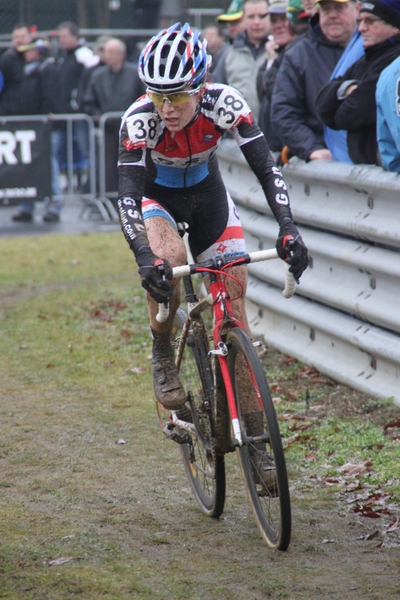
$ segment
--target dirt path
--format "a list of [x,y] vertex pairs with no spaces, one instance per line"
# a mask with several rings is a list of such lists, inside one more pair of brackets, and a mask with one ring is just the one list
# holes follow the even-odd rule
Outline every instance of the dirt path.
[[[293,512],[293,537],[288,553],[271,552],[261,540],[247,505],[235,455],[227,456],[227,502],[223,517],[218,520],[208,519],[197,509],[183,471],[178,447],[162,437],[153,406],[146,401],[133,408],[130,402],[107,402],[104,395],[98,399],[60,390],[56,402],[53,388],[40,397],[32,395],[29,386],[9,379],[3,373],[1,470],[2,540],[0,597],[10,600],[16,598],[119,598],[252,600],[269,598],[386,600],[400,596],[399,574],[400,559],[398,545],[381,547],[374,534],[383,525],[348,511],[335,488],[309,480],[300,473],[291,473]],[[53,560],[67,559],[65,564],[50,566]]]

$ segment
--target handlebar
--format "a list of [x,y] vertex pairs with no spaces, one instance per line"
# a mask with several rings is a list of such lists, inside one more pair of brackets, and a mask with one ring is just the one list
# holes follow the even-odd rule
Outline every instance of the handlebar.
[[[189,275],[209,270],[220,271],[229,266],[237,266],[279,258],[276,249],[269,249],[254,252],[235,257],[219,256],[197,264],[177,266],[172,269],[173,278],[180,278]],[[294,295],[296,288],[296,282],[293,274],[289,272],[290,265],[284,262],[285,270],[285,286],[282,294],[285,298],[289,298]],[[159,310],[156,318],[159,323],[165,322],[169,314],[169,303],[163,303],[159,305]]]

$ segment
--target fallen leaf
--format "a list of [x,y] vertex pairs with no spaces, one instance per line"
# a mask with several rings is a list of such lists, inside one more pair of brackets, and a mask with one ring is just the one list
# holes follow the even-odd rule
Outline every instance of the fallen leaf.
[[400,521],[399,519],[395,519],[395,521],[389,525],[389,526],[384,533],[386,533],[394,531],[400,528]]
[[105,363],[104,362],[104,367],[107,368],[108,368],[114,365],[115,364],[115,360],[111,360],[109,361]]
[[314,453],[309,453],[305,455],[306,460],[316,460],[318,456],[318,453],[316,452],[312,452]]
[[400,418],[393,420],[388,422],[383,428],[385,430],[387,430],[389,428],[400,428]]
[[297,401],[299,400],[299,398],[297,390],[293,389],[287,389],[285,393],[286,395],[290,400]]
[[55,559],[51,559],[46,563],[50,566],[57,566],[73,560],[74,557],[71,557],[63,556]]
[[134,367],[130,369],[126,369],[127,372],[130,372],[140,374],[144,372],[145,370],[146,369],[142,366],[138,366],[140,367]]
[[285,440],[285,448],[288,448],[295,443],[301,440],[301,436],[299,434],[295,434],[295,435],[290,437]]
[[366,471],[367,467],[365,463],[357,464],[359,465],[353,465],[355,464],[348,462],[350,463],[346,463],[337,469],[337,470],[342,472],[351,477],[353,477],[356,475],[360,475]]
[[130,330],[122,329],[120,333],[121,337],[125,338],[129,338],[128,339],[133,336],[133,332],[128,331]]

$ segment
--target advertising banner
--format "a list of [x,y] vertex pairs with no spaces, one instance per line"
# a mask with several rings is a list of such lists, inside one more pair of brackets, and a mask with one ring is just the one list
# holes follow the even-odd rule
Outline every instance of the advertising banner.
[[4,119],[0,119],[0,206],[17,205],[24,201],[40,202],[51,196],[51,123],[45,120],[32,120],[16,121]]

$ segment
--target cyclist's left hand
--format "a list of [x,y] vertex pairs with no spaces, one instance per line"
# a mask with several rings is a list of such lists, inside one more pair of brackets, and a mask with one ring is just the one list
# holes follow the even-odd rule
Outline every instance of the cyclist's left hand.
[[278,239],[276,243],[276,247],[279,257],[290,265],[289,272],[291,272],[295,278],[296,282],[299,283],[299,280],[302,274],[308,266],[308,256],[307,249],[295,225],[290,223],[280,230]]

